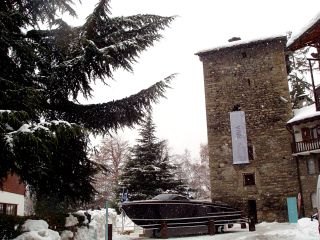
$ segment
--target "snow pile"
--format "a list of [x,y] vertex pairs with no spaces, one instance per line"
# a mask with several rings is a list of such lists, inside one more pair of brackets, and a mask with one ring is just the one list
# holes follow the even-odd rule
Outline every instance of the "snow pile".
[[74,216],[71,214],[70,213],[68,217],[66,217],[66,220],[65,227],[69,227],[77,225],[79,223],[78,218]]
[[[269,229],[267,229],[272,231],[267,231],[262,235],[266,237],[265,239],[282,239],[299,240],[306,239],[304,240],[319,239],[318,226],[318,222],[316,221],[311,221],[310,218],[301,218],[303,219],[299,219],[297,224],[291,224],[293,227],[293,229],[290,228],[290,229],[283,227],[276,230]],[[282,224],[276,223],[277,225],[281,225]],[[247,240],[250,238],[244,238]]]
[[[69,214],[66,218],[65,227],[70,230],[63,231],[60,237],[58,232],[48,229],[48,224],[43,220],[27,220],[22,227],[22,229],[25,233],[17,237],[15,240],[68,240],[72,239],[77,240],[88,240],[88,239],[105,240],[106,209],[102,209],[103,210],[99,210],[85,211],[81,210],[73,214]],[[113,209],[108,209],[108,223],[113,225],[115,230],[120,220],[117,220],[118,217],[116,211]],[[82,222],[77,216],[85,220]],[[75,230],[75,233],[71,232]],[[80,224],[83,226],[78,226]]]
[[122,234],[120,233],[130,232],[134,232],[135,230],[135,226],[134,224],[129,217],[125,216],[123,217],[121,214],[117,216],[116,220],[116,224],[115,226],[117,233]]
[[[77,212],[76,215],[81,215],[86,218],[85,219],[84,224],[87,224],[87,226],[82,226],[78,228],[74,235],[74,240],[80,240],[93,239],[104,240],[105,238],[106,213],[106,209],[100,209],[102,210],[82,211],[82,210]],[[115,210],[109,208],[108,211],[108,223],[113,225],[114,230],[117,224],[117,214]],[[71,221],[71,219],[70,218],[69,221],[69,225]],[[90,215],[90,219],[88,219],[89,214]]]
[[48,223],[43,220],[27,220],[22,227],[23,231],[27,231],[26,232],[14,239],[17,240],[59,240],[61,239],[58,232],[48,229]]
[[[301,218],[303,219],[299,219],[297,226],[297,233],[298,231],[296,238],[297,239],[319,239],[318,225],[318,221],[317,220],[311,221],[310,218]],[[316,238],[315,237],[316,235]]]
[[27,232],[21,235],[14,239],[17,240],[61,240],[59,233],[49,229],[44,230]]
[[32,231],[37,231],[45,229],[48,229],[48,225],[46,221],[42,220],[31,220],[29,219],[23,224],[22,229],[23,232]]
[[70,230],[66,230],[64,231],[60,234],[61,240],[67,240],[72,239],[74,235],[73,232],[69,231]]
[[[314,240],[319,239],[318,226],[318,221],[311,221],[310,218],[303,218],[299,219],[297,224],[281,223],[274,222],[272,223],[266,223],[264,222],[256,225],[256,230],[258,231],[252,232],[248,232],[243,235],[238,237],[237,234],[233,235],[231,239],[242,240],[254,240],[258,239],[271,240],[276,240],[280,239],[285,240]],[[223,239],[225,238],[220,238]]]

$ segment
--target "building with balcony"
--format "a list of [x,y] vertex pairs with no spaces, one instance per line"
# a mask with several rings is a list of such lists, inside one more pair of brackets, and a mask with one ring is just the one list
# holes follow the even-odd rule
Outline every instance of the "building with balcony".
[[23,216],[24,214],[24,204],[25,188],[24,184],[20,183],[19,178],[16,174],[8,174],[8,176],[3,185],[0,189],[0,214],[11,215],[18,215]]
[[319,49],[308,62],[318,61],[320,45],[320,13],[299,33],[295,35],[287,42],[286,36],[278,36],[250,41],[240,41],[238,37],[230,40],[237,40],[223,46],[196,52],[203,64],[207,121],[208,145],[210,165],[212,200],[224,202],[239,207],[250,215],[254,216],[257,221],[288,221],[286,198],[296,197],[298,201],[300,216],[310,215],[314,211],[317,179],[320,169],[320,88],[316,88],[313,80],[313,90],[315,97],[315,104],[294,111],[293,117],[288,88],[286,61],[289,54],[308,45]]
[[293,110],[294,116],[287,123],[287,128],[292,136],[292,156],[297,166],[297,172],[299,184],[299,191],[301,195],[301,215],[308,216],[316,211],[316,194],[317,180],[320,173],[320,86],[316,87],[316,82],[320,80],[319,76],[315,70],[319,69],[320,37],[320,13],[312,19],[306,27],[290,39],[287,45],[287,52],[290,53],[305,47],[313,47],[316,51],[310,55],[313,57],[308,59],[310,70],[310,75],[312,86],[312,94],[314,98],[314,103],[310,105],[305,103],[308,101],[302,95],[300,107],[301,108]]
[[296,162],[297,166],[299,181],[299,187],[302,198],[301,206],[302,204],[302,215],[310,215],[316,211],[316,194],[317,180],[320,173],[320,112],[316,110],[315,104],[310,105],[294,110],[294,117],[288,121],[287,128],[292,134],[292,155]]

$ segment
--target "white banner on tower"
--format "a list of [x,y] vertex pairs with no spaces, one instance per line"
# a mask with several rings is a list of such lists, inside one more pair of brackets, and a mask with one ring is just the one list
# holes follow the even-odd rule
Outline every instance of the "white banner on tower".
[[230,112],[230,118],[231,132],[232,142],[233,160],[233,164],[244,164],[249,163],[248,151],[247,142],[246,126],[245,117],[245,113],[242,111],[233,111],[235,112]]

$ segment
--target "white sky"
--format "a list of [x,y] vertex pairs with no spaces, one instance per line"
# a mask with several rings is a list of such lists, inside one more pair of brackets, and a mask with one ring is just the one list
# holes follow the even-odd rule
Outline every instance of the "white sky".
[[[157,136],[161,139],[168,139],[173,153],[182,153],[186,148],[190,150],[193,157],[198,157],[199,145],[207,142],[205,104],[203,82],[202,64],[194,53],[204,49],[210,48],[227,43],[228,39],[235,36],[243,40],[275,35],[289,31],[298,31],[306,25],[320,10],[320,0],[270,0],[266,1],[250,0],[201,0],[195,1],[181,0],[113,0],[110,3],[112,14],[116,16],[126,16],[141,13],[157,14],[163,16],[178,15],[175,21],[163,32],[164,38],[143,53],[134,66],[134,73],[130,73],[119,71],[114,74],[115,81],[110,80],[109,87],[99,84],[95,87],[94,98],[90,102],[103,102],[124,97],[133,94],[173,73],[180,73],[172,83],[172,88],[166,92],[167,99],[161,99],[159,103],[154,106],[154,120],[157,127]],[[76,7],[79,19],[65,18],[71,25],[78,25],[83,23],[85,18],[92,10],[97,0],[82,0],[82,5]],[[137,136],[136,131],[126,130],[121,135],[132,144]]]

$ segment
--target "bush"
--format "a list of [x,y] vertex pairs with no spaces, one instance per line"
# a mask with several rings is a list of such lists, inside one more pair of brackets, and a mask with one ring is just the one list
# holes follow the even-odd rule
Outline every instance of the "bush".
[[21,228],[27,217],[17,216],[4,215],[0,215],[0,239],[3,240],[7,240],[12,239],[18,236],[22,233]]

